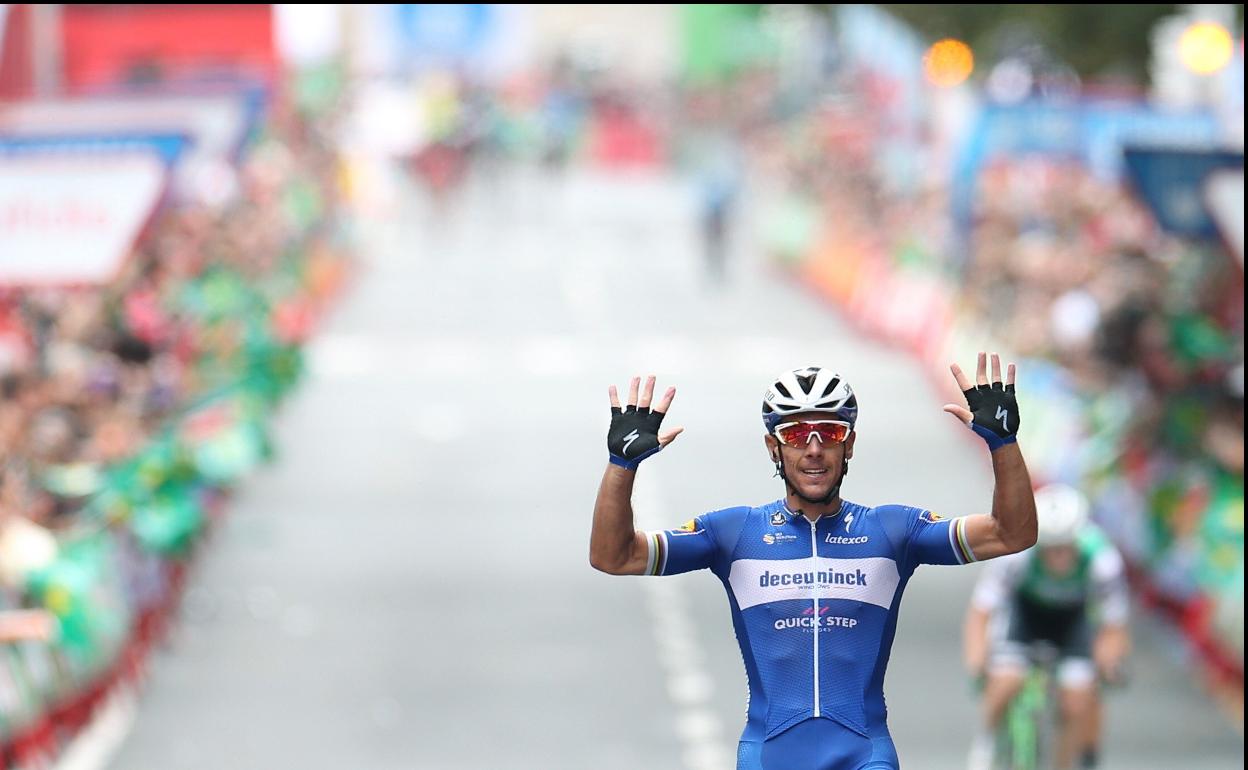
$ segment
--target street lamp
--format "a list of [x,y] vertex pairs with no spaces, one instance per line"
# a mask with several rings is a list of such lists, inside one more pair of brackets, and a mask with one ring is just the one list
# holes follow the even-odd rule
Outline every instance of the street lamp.
[[1233,43],[1230,34],[1222,25],[1211,22],[1200,22],[1189,25],[1182,33],[1179,40],[1179,56],[1184,66],[1189,70],[1200,75],[1211,75],[1226,67],[1232,56]]
[[951,88],[964,82],[974,70],[974,58],[970,47],[965,43],[955,39],[948,38],[936,42],[928,49],[923,58],[924,74],[929,83],[941,88]]

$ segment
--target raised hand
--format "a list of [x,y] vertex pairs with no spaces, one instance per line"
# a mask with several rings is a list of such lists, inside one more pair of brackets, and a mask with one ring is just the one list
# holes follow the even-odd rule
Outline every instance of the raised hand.
[[660,432],[660,426],[674,398],[676,388],[670,387],[656,406],[651,408],[656,377],[651,376],[646,379],[645,389],[639,393],[641,381],[638,376],[631,379],[627,407],[621,408],[617,389],[613,384],[609,389],[612,416],[608,436],[609,462],[631,470],[636,469],[640,462],[670,444],[683,429],[679,427]]
[[967,402],[967,407],[947,403],[942,409],[958,418],[984,440],[992,451],[1015,442],[1020,420],[1015,391],[1016,367],[1012,363],[1008,365],[1005,382],[1003,383],[1000,357],[995,352],[991,356],[992,380],[988,380],[988,354],[980,351],[977,362],[976,383],[972,385],[956,362],[951,365],[951,371]]

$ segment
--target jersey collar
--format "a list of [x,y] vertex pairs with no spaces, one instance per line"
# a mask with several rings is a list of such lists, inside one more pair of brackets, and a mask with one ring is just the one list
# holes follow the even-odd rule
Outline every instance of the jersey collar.
[[[794,518],[800,518],[807,521],[803,515],[791,509],[787,504],[787,500],[782,498],[779,502],[780,504],[780,512],[784,515],[786,523],[791,523]],[[822,515],[815,523],[826,521],[835,521],[853,504],[842,498],[840,508],[835,513]]]

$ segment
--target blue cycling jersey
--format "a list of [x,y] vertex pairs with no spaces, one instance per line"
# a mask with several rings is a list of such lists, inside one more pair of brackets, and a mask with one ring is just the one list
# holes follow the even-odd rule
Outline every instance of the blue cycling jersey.
[[[707,567],[724,583],[747,675],[750,701],[738,759],[738,770],[823,768],[896,767],[896,758],[887,729],[883,682],[904,587],[918,564],[963,564],[975,559],[966,541],[964,519],[945,520],[927,510],[899,505],[868,507],[845,501],[838,513],[813,522],[791,511],[782,500],[758,508],[736,507],[703,514],[678,529],[648,533],[650,575],[673,575]],[[857,745],[844,754],[860,757],[847,765],[830,759],[812,765],[779,758],[771,742],[785,742],[782,732],[816,717],[839,723],[832,735],[852,736]]]

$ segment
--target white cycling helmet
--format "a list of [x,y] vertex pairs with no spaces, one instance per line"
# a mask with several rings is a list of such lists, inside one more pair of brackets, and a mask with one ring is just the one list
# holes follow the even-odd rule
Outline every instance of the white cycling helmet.
[[1038,532],[1037,545],[1041,547],[1065,545],[1073,544],[1080,532],[1088,522],[1090,505],[1086,497],[1079,490],[1064,484],[1056,483],[1044,486],[1035,493],[1035,499],[1038,521]]
[[785,418],[799,413],[820,412],[830,414],[854,427],[858,410],[856,398],[851,388],[840,376],[829,369],[813,366],[787,371],[779,375],[770,386],[764,398],[762,409],[763,420],[768,433],[772,433]]

